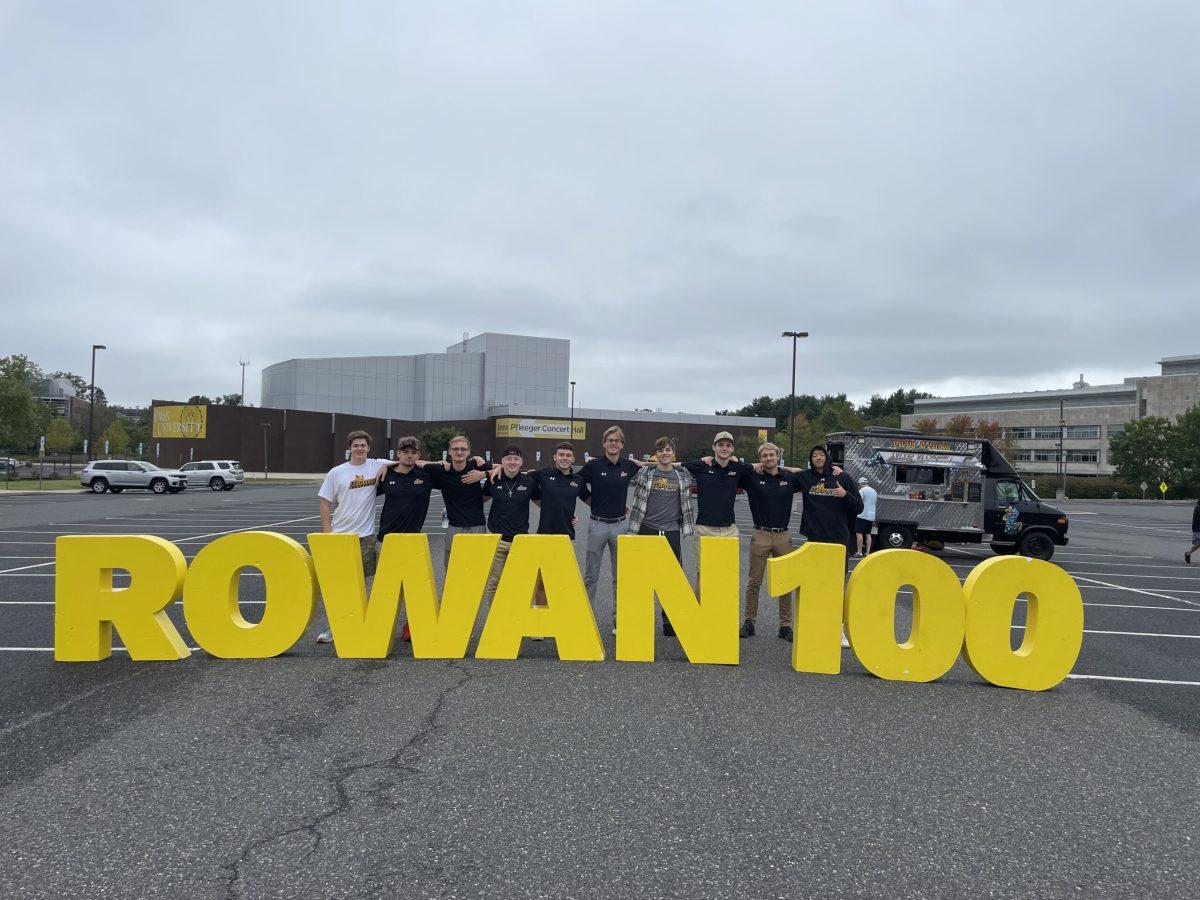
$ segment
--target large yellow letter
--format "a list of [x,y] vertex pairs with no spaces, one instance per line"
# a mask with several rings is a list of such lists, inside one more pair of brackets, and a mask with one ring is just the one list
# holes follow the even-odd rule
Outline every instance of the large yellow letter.
[[[856,566],[849,583],[846,604],[847,634],[856,655],[864,667],[879,677],[892,680],[923,682],[936,680],[952,667],[962,647],[965,613],[962,588],[951,567],[937,558],[913,550],[886,550],[871,555]],[[898,644],[895,638],[895,603],[897,591],[906,584],[913,587],[913,620],[909,640]]]
[[[517,535],[508,556],[476,650],[476,658],[499,659],[517,659],[523,637],[529,636],[554,638],[559,658],[564,660],[599,661],[604,659],[604,650],[580,574],[570,539],[565,535]],[[548,606],[532,607],[532,600],[536,581],[539,574],[545,589]]]
[[655,596],[668,617],[690,662],[735,665],[739,662],[738,618],[739,610],[739,544],[735,538],[704,537],[699,539],[700,595],[698,600],[665,538],[657,535],[624,535],[618,538],[617,611],[616,659],[624,661],[654,661]]
[[[1045,690],[1056,686],[1069,674],[1077,659],[1081,648],[1084,620],[1083,602],[1078,586],[1064,570],[1047,562],[1015,556],[990,558],[972,570],[964,586],[966,598],[966,627],[964,655],[971,666],[979,675],[995,685],[1028,690]],[[1027,595],[1026,626],[1021,646],[1014,651],[1011,645],[1012,611],[1019,594]]]
[[780,596],[794,592],[795,618],[792,664],[795,671],[825,674],[839,674],[841,665],[841,628],[843,620],[844,581],[846,547],[839,544],[808,542],[786,556],[767,559],[767,589],[770,596]]
[[[189,567],[184,587],[184,611],[189,631],[201,647],[214,656],[222,658],[265,658],[279,655],[293,646],[308,626],[315,605],[315,585],[310,557],[301,544],[284,535],[266,532],[241,532],[216,539],[199,551]],[[256,568],[263,574],[266,597],[263,616],[259,624],[248,622],[241,614],[238,595],[240,573],[243,568]]]
[[399,605],[403,600],[410,626],[414,658],[463,658],[475,623],[499,534],[462,534],[454,540],[442,599],[439,603],[427,535],[419,532],[386,535],[368,601],[357,536],[346,534],[312,534],[308,538],[338,657],[347,658],[385,658],[391,650]]
[[[144,535],[99,536],[70,535],[56,538],[55,614],[55,659],[61,661],[98,661],[111,656],[113,625],[133,660],[178,660],[191,654],[164,609],[178,598],[184,582],[186,560],[177,546],[160,537]],[[115,590],[112,584],[113,569],[129,571],[131,578],[129,587]]]

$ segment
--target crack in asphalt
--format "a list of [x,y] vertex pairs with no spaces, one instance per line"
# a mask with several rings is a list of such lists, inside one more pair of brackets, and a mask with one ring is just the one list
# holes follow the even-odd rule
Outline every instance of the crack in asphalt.
[[368,800],[379,805],[395,806],[384,798],[384,792],[396,786],[396,782],[382,779],[360,794],[353,793],[348,786],[350,779],[360,773],[376,769],[398,774],[401,782],[422,771],[413,764],[419,760],[425,748],[442,726],[439,720],[448,698],[477,677],[458,665],[458,660],[450,660],[445,667],[460,673],[455,681],[438,692],[430,709],[410,738],[388,756],[361,763],[344,763],[335,768],[329,781],[338,796],[333,806],[298,824],[273,833],[246,845],[235,860],[221,866],[228,874],[226,882],[226,897],[231,899],[243,896],[241,881],[245,865],[255,853],[277,842],[296,835],[305,835],[313,844],[302,859],[308,860],[319,850],[324,838],[321,828],[325,823],[347,812],[357,801]]

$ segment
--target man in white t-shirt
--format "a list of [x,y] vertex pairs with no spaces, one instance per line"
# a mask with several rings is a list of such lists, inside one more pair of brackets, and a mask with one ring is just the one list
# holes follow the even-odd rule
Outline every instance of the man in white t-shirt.
[[[318,493],[323,533],[353,533],[359,537],[362,561],[368,592],[375,572],[377,559],[376,529],[376,487],[386,467],[396,464],[383,459],[369,458],[370,436],[366,431],[353,431],[346,436],[351,459],[335,467],[327,474]],[[333,638],[323,603],[319,612],[322,628],[317,638],[317,643],[330,643]]]
[[859,477],[857,481],[864,508],[858,513],[855,524],[855,532],[857,547],[855,557],[860,558],[871,552],[872,538],[872,531],[876,516],[877,493],[875,489],[869,486],[868,481],[865,477]]

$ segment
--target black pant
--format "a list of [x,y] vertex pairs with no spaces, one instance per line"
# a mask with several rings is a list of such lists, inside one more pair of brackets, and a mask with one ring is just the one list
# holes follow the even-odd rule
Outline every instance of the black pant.
[[[667,531],[662,531],[642,525],[639,529],[638,535],[662,535],[666,538],[677,560],[682,565],[681,534],[679,530]],[[663,625],[664,629],[669,629],[670,625],[669,620],[664,610],[662,616]]]

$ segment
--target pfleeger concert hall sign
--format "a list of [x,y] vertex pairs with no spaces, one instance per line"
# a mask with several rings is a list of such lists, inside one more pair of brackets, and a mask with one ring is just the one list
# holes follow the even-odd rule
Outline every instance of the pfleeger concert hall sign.
[[[185,621],[195,643],[216,658],[270,658],[288,651],[305,633],[318,601],[326,605],[338,657],[381,658],[389,655],[402,602],[411,628],[414,658],[463,658],[478,617],[498,535],[459,535],[454,541],[448,574],[439,598],[426,534],[387,535],[372,588],[367,594],[356,535],[310,534],[311,553],[290,537],[271,532],[242,532],[213,540],[188,565],[177,545],[155,536],[64,536],[57,539],[55,658],[62,661],[97,661],[110,657],[114,626],[134,660],[179,660],[191,653],[165,610],[182,596]],[[1064,570],[1045,562],[1014,556],[987,559],[961,585],[951,567],[935,557],[909,550],[884,550],[861,561],[844,588],[845,547],[811,543],[768,563],[767,590],[774,596],[793,594],[796,608],[792,666],[798,672],[838,674],[841,664],[840,632],[844,622],[855,655],[871,673],[890,680],[928,682],[943,676],[961,655],[980,676],[996,685],[1031,690],[1051,689],[1067,676],[1079,655],[1083,629],[1083,604],[1078,587]],[[662,536],[619,537],[616,659],[629,662],[653,662],[656,602],[667,612],[691,663],[733,665],[739,662],[739,547],[736,538],[700,538],[699,597]],[[513,544],[474,655],[481,659],[516,659],[525,636],[554,638],[560,660],[600,662],[605,652],[569,539],[562,535],[520,535]],[[267,596],[261,621],[252,624],[241,615],[238,599],[239,575],[247,567],[262,573]],[[896,641],[894,620],[897,591],[913,590],[913,627],[907,641]],[[1023,637],[1014,651],[1011,638],[1013,606],[1021,600],[1028,606]],[[549,606],[535,609],[530,602],[539,576],[547,589]],[[128,588],[114,588],[111,577],[117,569],[131,574]]]

